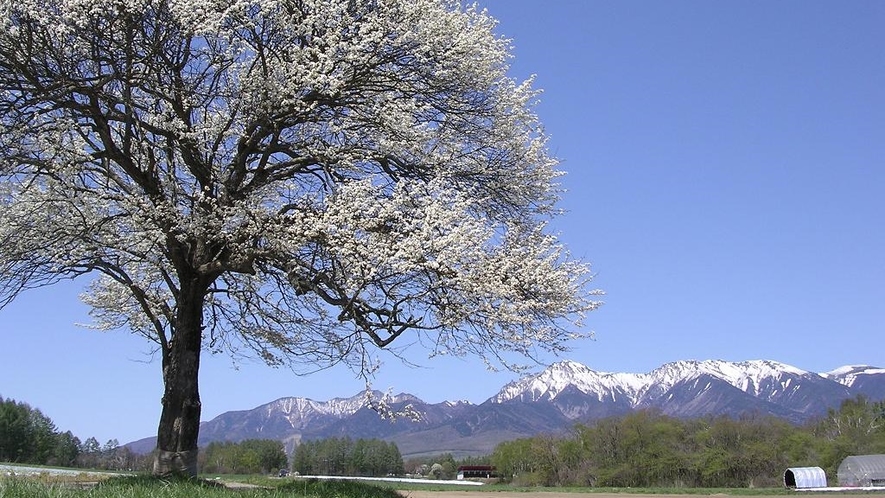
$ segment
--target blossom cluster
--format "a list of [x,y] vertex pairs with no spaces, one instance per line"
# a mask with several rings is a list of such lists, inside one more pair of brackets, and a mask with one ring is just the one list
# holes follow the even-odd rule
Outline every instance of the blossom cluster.
[[252,350],[270,364],[344,362],[364,370],[370,345],[386,347],[403,334],[428,345],[431,354],[475,354],[500,361],[502,351],[531,357],[537,349],[559,352],[581,333],[583,314],[598,307],[587,264],[572,258],[546,227],[559,196],[558,171],[533,108],[538,95],[531,81],[517,82],[508,76],[509,41],[494,34],[495,22],[486,12],[446,0],[16,0],[2,0],[0,28],[0,305],[25,289],[80,275],[99,275],[84,295],[99,328],[125,328],[157,342],[165,351],[172,343],[186,299],[202,299],[205,347],[213,351]]

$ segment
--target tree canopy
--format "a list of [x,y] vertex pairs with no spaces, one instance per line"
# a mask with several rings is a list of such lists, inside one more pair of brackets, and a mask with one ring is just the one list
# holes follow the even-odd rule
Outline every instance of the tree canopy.
[[24,463],[46,463],[52,457],[57,445],[58,432],[54,423],[39,410],[25,403],[9,399],[4,400],[0,395],[0,461]]
[[162,360],[165,389],[158,441],[161,474],[182,466],[193,472],[200,407],[197,376],[201,351],[256,354],[269,364],[317,369],[342,362],[368,377],[375,366],[370,347],[389,348],[394,341],[423,344],[432,355],[475,354],[494,365],[512,366],[509,353],[533,358],[538,351],[561,352],[581,333],[581,318],[597,306],[586,263],[571,258],[546,225],[557,212],[559,174],[533,107],[537,94],[530,83],[508,78],[509,42],[494,33],[495,21],[484,12],[446,0],[50,0],[38,2],[1,0],[0,31],[0,306],[25,290],[88,274],[94,277],[83,296],[99,329],[126,329],[155,343]]
[[288,459],[282,442],[276,440],[262,439],[251,439],[235,443],[231,442],[211,442],[200,455],[202,472],[209,473],[233,473],[240,474],[261,473],[265,474],[288,468]]
[[332,437],[320,440],[302,440],[295,449],[292,458],[292,470],[304,475],[317,475],[382,476],[391,474],[400,475],[404,473],[404,463],[398,448],[395,443],[374,439],[357,439]]
[[628,487],[751,487],[783,485],[784,470],[790,467],[822,467],[833,483],[841,462],[849,455],[877,454],[885,452],[885,401],[874,401],[860,397],[843,401],[839,409],[831,409],[826,416],[799,427],[774,417],[749,414],[736,418],[722,416],[691,419],[676,419],[655,411],[640,411],[626,415],[576,425],[570,435],[543,435],[500,443],[490,458],[504,478],[522,485]]

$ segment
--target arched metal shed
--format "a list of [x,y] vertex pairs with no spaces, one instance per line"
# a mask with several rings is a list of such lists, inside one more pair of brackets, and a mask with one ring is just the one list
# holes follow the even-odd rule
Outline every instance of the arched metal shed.
[[885,454],[869,455],[849,456],[845,458],[838,468],[837,477],[840,486],[849,487],[885,487]]
[[785,487],[798,489],[817,488],[827,488],[827,483],[825,471],[819,467],[795,467],[786,469],[784,476],[784,483]]

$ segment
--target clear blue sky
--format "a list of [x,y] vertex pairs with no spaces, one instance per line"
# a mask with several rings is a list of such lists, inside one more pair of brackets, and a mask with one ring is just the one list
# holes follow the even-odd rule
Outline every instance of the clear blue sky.
[[[566,214],[555,226],[574,254],[592,262],[607,303],[587,320],[597,339],[576,344],[570,358],[602,371],[647,372],[669,361],[684,359],[772,359],[820,373],[849,363],[885,366],[885,223],[885,3],[879,1],[679,2],[482,0],[514,45],[513,75],[537,74],[537,85],[545,91],[538,111],[551,137],[550,148],[563,160]],[[0,395],[26,401],[81,438],[127,441],[155,434],[162,392],[159,361],[148,363],[149,344],[125,333],[101,333],[74,326],[88,321],[77,283],[31,292],[0,312]],[[248,409],[284,396],[303,396],[318,400],[355,395],[363,385],[341,368],[304,378],[248,362],[235,371],[226,357],[208,357],[203,360],[202,391],[204,420],[226,411]],[[410,392],[432,403],[455,398],[481,403],[516,376],[507,373],[489,374],[474,360],[426,361],[419,349],[411,357],[427,367],[416,371],[389,361],[374,387]]]

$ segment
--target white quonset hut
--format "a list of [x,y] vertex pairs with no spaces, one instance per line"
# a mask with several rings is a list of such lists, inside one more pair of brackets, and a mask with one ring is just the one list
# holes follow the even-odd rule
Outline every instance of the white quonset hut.
[[837,475],[839,486],[846,487],[881,487],[885,488],[885,454],[869,455],[849,456],[845,458],[838,468]]
[[827,483],[825,471],[819,467],[795,467],[786,469],[784,476],[784,483],[785,487],[798,489],[821,488],[827,488]]

